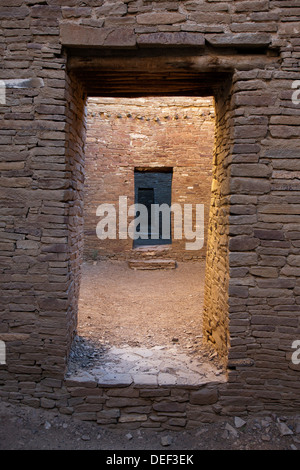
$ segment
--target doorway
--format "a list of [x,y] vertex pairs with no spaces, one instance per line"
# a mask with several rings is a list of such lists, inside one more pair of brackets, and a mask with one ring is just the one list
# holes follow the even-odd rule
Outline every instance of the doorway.
[[[211,215],[207,227],[207,243],[209,247],[207,260],[205,265],[206,275],[206,285],[204,291],[203,337],[209,340],[216,347],[216,351],[211,352],[213,357],[218,351],[226,358],[228,345],[227,338],[227,324],[226,319],[227,311],[225,306],[227,293],[226,285],[229,271],[226,265],[226,258],[227,246],[224,236],[224,225],[220,229],[215,223],[221,211],[226,218],[226,208],[220,198],[223,189],[221,182],[227,180],[226,168],[220,165],[222,159],[230,152],[229,137],[230,126],[225,125],[230,115],[227,112],[230,101],[230,76],[223,81],[223,85],[220,85],[220,74],[217,81],[213,82],[220,94],[214,93],[216,116],[216,123],[215,132],[216,144],[214,148],[214,158],[212,164],[212,202],[209,210]],[[219,281],[223,276],[222,282],[226,288],[216,293],[214,288],[215,268],[215,264],[216,254],[223,257],[225,261],[224,268],[224,272],[218,274]],[[126,165],[121,165],[121,167],[115,167],[115,172],[110,175],[111,180],[119,176],[126,184],[130,185],[130,181],[127,178]],[[97,266],[98,262],[103,261],[102,254],[95,250],[94,255],[93,266]],[[121,243],[119,247],[119,252],[124,252],[124,247],[128,241],[121,239]],[[72,77],[76,80],[84,81],[83,76],[77,73]],[[192,194],[195,192],[195,187],[191,184],[188,188]],[[193,254],[189,253],[184,253],[187,259],[193,259]],[[130,138],[139,140],[140,136],[133,134]],[[85,236],[91,232],[85,224]],[[180,194],[181,202],[184,202],[185,194]],[[182,92],[177,91],[177,97],[182,97]],[[130,73],[126,72],[126,78],[130,80]],[[124,116],[121,113],[117,118],[121,120]],[[110,165],[113,166],[114,161],[110,159]],[[190,174],[181,172],[188,178]],[[130,113],[126,113],[127,118],[131,117]],[[107,196],[112,198],[112,193],[108,193]],[[206,85],[206,95],[208,89],[212,89]],[[106,96],[111,96],[111,89]],[[133,186],[130,194],[134,195]],[[129,250],[132,254],[132,243]],[[133,99],[134,91],[129,99]],[[166,114],[165,118],[166,120],[170,117]],[[172,342],[176,344],[176,336],[174,334],[175,341]],[[173,96],[174,90],[172,85],[173,94],[166,97]],[[147,163],[142,165],[144,167],[148,166]],[[216,318],[222,319],[221,320],[216,322]],[[124,97],[127,92],[122,92]],[[145,93],[149,100],[149,94]],[[139,276],[141,273],[134,273]],[[85,241],[85,246],[89,245]],[[168,259],[168,249],[166,255]],[[176,270],[174,272],[178,273],[180,271]],[[79,286],[78,281],[75,286]],[[115,149],[112,153],[116,154]],[[223,216],[224,224],[226,223]],[[111,261],[114,262],[113,256]],[[86,85],[89,88],[88,82]]]
[[[139,222],[132,247],[155,245],[164,245],[172,243],[171,226],[171,215],[170,210],[163,219],[163,213],[156,210],[158,207],[164,205],[170,208],[171,206],[172,183],[173,169],[163,168],[156,169],[154,168],[147,168],[143,169],[135,169],[134,173],[135,195],[135,203],[145,211],[145,228],[143,232],[142,221]],[[142,214],[140,212],[136,215],[140,218]]]

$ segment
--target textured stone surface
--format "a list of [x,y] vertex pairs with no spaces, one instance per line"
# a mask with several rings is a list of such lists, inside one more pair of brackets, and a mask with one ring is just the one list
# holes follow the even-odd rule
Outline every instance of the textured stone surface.
[[128,48],[136,46],[136,38],[133,29],[123,28],[93,28],[88,26],[69,24],[66,23],[61,26],[60,35],[62,43],[66,46],[73,47],[77,46],[84,47],[111,47],[111,46]]
[[145,270],[154,269],[174,269],[176,268],[176,264],[175,260],[170,260],[156,259],[146,260],[130,260],[128,263],[129,267],[133,269]]
[[[150,348],[127,346],[120,347],[111,346],[102,352],[98,360],[83,369],[78,356],[73,355],[70,361],[66,384],[71,387],[76,383],[89,387],[99,386],[104,387],[126,387],[132,384],[144,388],[155,388],[159,385],[164,386],[176,385],[197,387],[205,383],[217,381],[221,383],[226,379],[221,368],[216,366],[208,360],[204,361],[201,357],[192,358],[189,354],[174,346],[155,346]],[[115,392],[111,391],[110,396],[115,396]],[[127,393],[123,391],[123,396],[127,398]],[[84,355],[84,346],[80,350]],[[130,394],[129,399],[135,396]]]
[[169,33],[165,32],[144,34],[139,35],[137,40],[137,44],[141,47],[152,47],[156,46],[161,47],[162,44],[169,47],[179,47],[190,46],[199,48],[204,47],[205,41],[203,34],[199,33],[192,33],[186,32],[180,31],[182,32],[173,32]]
[[236,47],[241,48],[245,47],[247,48],[251,47],[255,49],[255,48],[266,47],[270,44],[271,40],[271,36],[269,34],[261,33],[249,33],[227,34],[226,33],[222,35],[209,35],[205,38],[211,45],[221,47]]
[[201,389],[198,391],[193,392],[192,391],[190,400],[191,404],[202,405],[206,405],[216,403],[218,399],[218,394],[216,389]]
[[[1,232],[1,333],[20,333],[28,335],[25,339],[8,342],[6,364],[0,366],[1,398],[58,409],[84,419],[95,420],[106,404],[98,403],[100,410],[86,411],[75,411],[73,406],[84,404],[84,397],[71,395],[66,386],[41,388],[44,378],[63,380],[69,351],[76,329],[81,254],[83,243],[83,205],[85,118],[85,92],[75,72],[70,74],[67,67],[68,53],[63,47],[60,34],[65,24],[71,24],[73,45],[122,49],[112,68],[118,73],[125,46],[132,50],[141,34],[189,32],[205,34],[206,43],[215,44],[190,57],[188,48],[179,61],[175,49],[167,60],[166,78],[183,71],[183,93],[192,70],[210,70],[216,78],[220,72],[229,71],[233,78],[215,84],[216,140],[213,173],[211,216],[207,234],[208,249],[204,325],[205,334],[229,366],[227,386],[218,391],[223,414],[258,413],[299,410],[299,372],[290,360],[291,345],[299,333],[299,211],[299,107],[292,100],[294,81],[299,79],[299,15],[294,1],[189,2],[123,2],[96,4],[88,0],[80,7],[71,2],[63,6],[56,0],[32,4],[20,1],[1,4],[0,15],[2,36],[0,80],[36,78],[43,80],[44,86],[6,89],[6,104],[0,106],[1,206],[0,226]],[[257,237],[259,245],[243,252],[229,250],[229,237]],[[202,411],[194,412],[203,405],[192,405],[190,420],[199,422]],[[276,280],[281,287],[261,287],[262,280]],[[168,426],[168,417],[155,416],[153,423]],[[232,196],[251,196],[252,200],[231,200]],[[152,67],[160,68],[158,55],[152,58]],[[82,24],[90,29],[80,38]],[[36,388],[22,385],[25,381],[36,384]],[[219,48],[226,46],[225,54],[219,55]],[[63,32],[65,44],[72,40]],[[160,51],[165,55],[167,50],[162,43]],[[87,394],[96,387],[86,387]],[[240,50],[246,46],[245,57]]]

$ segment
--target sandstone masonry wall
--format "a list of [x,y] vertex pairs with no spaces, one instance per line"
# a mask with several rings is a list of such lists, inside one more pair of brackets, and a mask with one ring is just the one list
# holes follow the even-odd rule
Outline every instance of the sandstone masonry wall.
[[[118,72],[127,53],[138,68],[140,59],[152,52],[152,62],[144,72],[150,77],[157,64],[165,63],[169,74],[211,73],[217,80],[219,72],[229,72],[232,78],[230,86],[219,82],[215,85],[217,129],[219,139],[214,162],[212,213],[216,218],[217,231],[209,227],[208,249],[215,254],[209,259],[206,292],[206,336],[213,342],[228,368],[228,381],[220,391],[220,408],[214,408],[213,413],[243,413],[299,410],[299,366],[291,362],[293,340],[299,339],[300,284],[299,177],[299,104],[292,101],[294,81],[299,80],[299,0],[249,0],[228,1],[208,0],[161,2],[142,0],[97,1],[87,0],[83,6],[75,0],[2,0],[0,8],[1,64],[0,79],[6,81],[6,104],[0,104],[0,168],[1,172],[0,259],[1,315],[0,338],[7,346],[6,364],[0,365],[0,395],[5,399],[33,405],[61,409],[65,404],[64,380],[69,346],[75,332],[76,318],[76,294],[79,284],[79,255],[81,240],[82,215],[81,203],[83,130],[80,124],[71,138],[75,115],[80,118],[85,90],[79,95],[74,92],[82,86],[76,73],[72,77],[69,68],[70,59],[81,52],[81,63],[88,61],[90,49],[97,48],[98,71],[103,72],[103,56],[107,62],[117,52]],[[17,86],[10,80],[23,80]]]

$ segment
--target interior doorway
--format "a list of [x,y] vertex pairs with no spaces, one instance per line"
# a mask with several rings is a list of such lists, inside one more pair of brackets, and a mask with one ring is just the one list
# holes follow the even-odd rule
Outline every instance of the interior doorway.
[[145,219],[144,221],[145,229],[143,234],[142,220],[139,222],[133,243],[133,247],[155,245],[164,245],[172,243],[171,222],[171,213],[169,212],[163,220],[163,214],[155,209],[164,205],[170,208],[172,203],[172,184],[173,168],[166,168],[162,167],[157,169],[149,167],[150,168],[138,169],[134,169],[135,202],[141,209],[137,215],[140,216],[143,208],[145,212]]

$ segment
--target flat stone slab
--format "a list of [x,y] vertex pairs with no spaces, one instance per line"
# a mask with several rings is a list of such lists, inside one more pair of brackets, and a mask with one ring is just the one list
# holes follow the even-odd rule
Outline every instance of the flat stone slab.
[[177,375],[175,374],[166,373],[160,372],[158,375],[158,384],[161,386],[166,385],[166,386],[170,385],[174,385],[177,383],[178,379]]
[[132,413],[128,414],[124,414],[119,418],[119,422],[122,423],[130,423],[147,421],[148,418],[146,414],[135,414]]
[[158,384],[157,375],[155,374],[150,374],[136,373],[133,378],[136,385],[142,385],[153,386],[157,386]]
[[239,33],[235,34],[231,33],[223,33],[225,34],[206,35],[205,38],[207,42],[213,46],[218,47],[234,47],[243,48],[243,47],[250,48],[259,48],[268,47],[271,42],[271,38],[270,34],[264,33]]
[[126,353],[125,353],[121,355],[120,358],[125,361],[134,362],[138,360],[139,358],[136,354]]
[[176,267],[176,261],[174,260],[160,259],[152,259],[150,260],[146,259],[144,260],[131,260],[127,263],[131,269],[147,270],[158,269],[175,269]]
[[202,33],[198,33],[179,31],[181,32],[169,32],[147,33],[138,35],[137,40],[138,46],[143,47],[158,47],[162,45],[166,47],[191,47],[204,48],[205,42],[204,36]]
[[133,251],[136,252],[140,252],[151,256],[159,252],[166,252],[170,250],[170,246],[168,245],[140,245],[142,246],[137,246],[133,248]]
[[97,384],[102,387],[125,387],[132,384],[139,387],[144,386],[151,388],[159,386],[202,386],[208,383],[225,381],[225,376],[220,368],[218,369],[212,362],[200,356],[192,358],[189,354],[182,351],[178,345],[169,346],[163,345],[159,345],[149,348],[126,345],[122,347],[108,347],[102,351],[101,357],[96,359],[93,364],[88,366],[84,370],[81,365],[76,369],[76,364],[69,364],[73,372],[65,377],[74,384],[77,377],[82,386],[86,381],[90,384]]
[[61,43],[65,46],[71,47],[74,46],[84,48],[90,47],[103,48],[108,47],[131,48],[136,46],[136,36],[133,28],[129,27],[108,28],[104,27],[99,28],[76,24],[69,22],[71,23],[65,23],[60,25],[60,35]]
[[99,386],[107,387],[116,386],[127,386],[131,385],[133,381],[131,375],[127,374],[117,373],[105,373],[101,376],[96,375],[96,378]]

